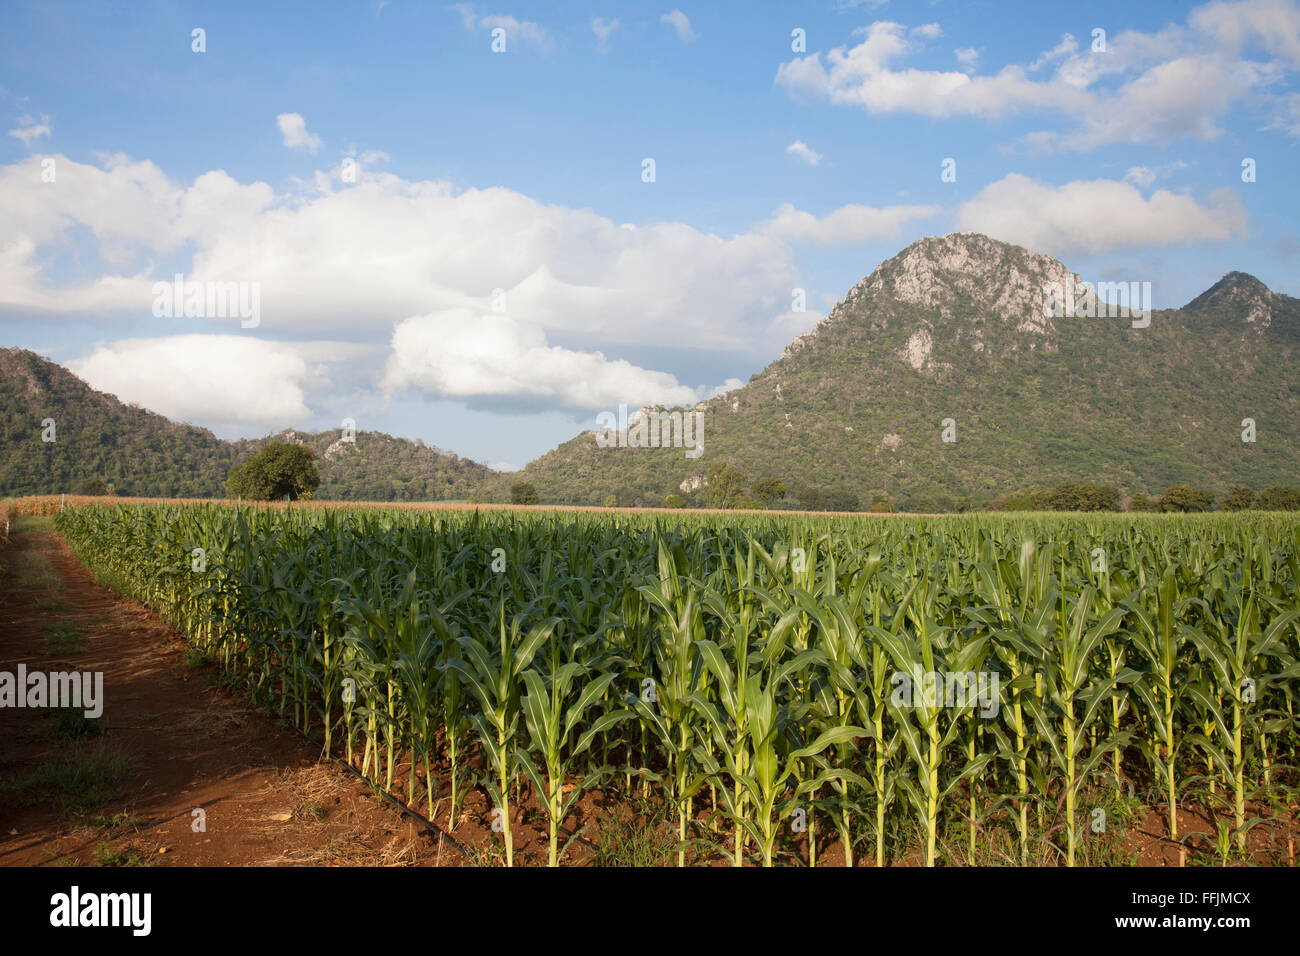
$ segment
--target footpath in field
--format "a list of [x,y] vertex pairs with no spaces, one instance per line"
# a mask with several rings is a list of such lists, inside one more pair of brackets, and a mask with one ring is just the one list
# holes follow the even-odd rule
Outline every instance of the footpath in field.
[[334,764],[318,762],[316,750],[300,736],[215,685],[215,668],[188,657],[183,638],[147,609],[97,584],[52,531],[36,529],[16,534],[0,558],[0,671],[102,671],[105,705],[100,719],[88,721],[80,710],[0,709],[0,866],[65,865],[341,865],[462,864],[460,856],[372,795],[364,784]]

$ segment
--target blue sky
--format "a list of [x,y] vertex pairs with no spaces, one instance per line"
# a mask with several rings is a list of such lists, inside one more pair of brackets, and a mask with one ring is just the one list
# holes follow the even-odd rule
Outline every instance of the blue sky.
[[[1300,10],[1294,0],[1194,4],[919,2],[788,4],[447,4],[373,1],[335,4],[7,3],[0,55],[0,340],[50,356],[107,392],[230,437],[286,428],[360,427],[421,439],[486,463],[522,465],[624,403],[689,402],[738,384],[773,360],[875,266],[921,236],[976,230],[1056,256],[1085,277],[1152,281],[1156,307],[1180,306],[1233,268],[1254,274],[1275,290],[1300,296],[1296,169],[1300,130]],[[237,314],[157,314],[157,283],[180,273],[192,283],[236,283],[258,294],[257,323],[245,328]],[[792,312],[793,289],[806,289],[807,311]],[[1242,182],[1242,159],[1255,160],[1255,182]],[[945,158],[955,159],[955,182],[940,177]]]

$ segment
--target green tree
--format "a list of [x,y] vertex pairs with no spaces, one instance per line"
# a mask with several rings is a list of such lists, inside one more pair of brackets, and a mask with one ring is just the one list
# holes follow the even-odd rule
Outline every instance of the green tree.
[[1157,503],[1157,510],[1163,512],[1199,512],[1208,510],[1214,499],[1212,494],[1205,491],[1194,489],[1185,484],[1173,485],[1166,490]]
[[511,485],[510,492],[510,499],[512,504],[521,505],[536,505],[539,501],[539,496],[534,486],[527,482],[518,482]]
[[682,495],[675,493],[669,493],[663,498],[662,507],[667,508],[684,508],[687,504],[687,499]]
[[619,506],[618,496],[612,493],[606,495],[603,500],[603,507],[608,508],[614,508]]
[[1146,493],[1142,491],[1136,491],[1131,497],[1128,508],[1129,512],[1147,512],[1151,510],[1152,504]]
[[1245,486],[1237,485],[1231,487],[1227,495],[1222,500],[1220,506],[1224,511],[1240,511],[1252,508],[1256,500],[1256,496],[1253,490]]
[[1048,509],[1059,511],[1089,511],[1114,510],[1119,498],[1119,490],[1107,485],[1067,481],[1060,484],[1047,493],[1044,503]]
[[704,489],[705,502],[710,508],[732,508],[736,501],[742,497],[745,476],[729,462],[716,462],[709,468],[707,484]]
[[876,500],[868,510],[873,513],[889,513],[893,511],[892,507],[889,503],[882,500]]
[[231,470],[227,483],[229,496],[258,500],[274,500],[288,496],[291,500],[310,499],[320,484],[320,478],[313,461],[315,454],[309,447],[285,442],[270,442],[254,456]]
[[1300,487],[1275,485],[1264,490],[1259,497],[1259,509],[1264,510],[1300,510]]
[[77,488],[76,493],[80,495],[93,496],[102,496],[110,494],[110,490],[107,484],[103,478],[95,477],[87,479],[79,484]]
[[765,508],[770,506],[774,502],[784,497],[787,491],[785,482],[779,479],[770,477],[758,480],[752,485],[751,493],[754,499]]

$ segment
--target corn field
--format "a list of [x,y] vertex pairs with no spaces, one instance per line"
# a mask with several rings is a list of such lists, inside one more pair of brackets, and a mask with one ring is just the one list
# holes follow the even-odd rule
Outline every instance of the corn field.
[[817,864],[830,847],[843,864],[974,863],[978,847],[997,845],[1007,864],[1079,864],[1102,809],[1135,795],[1161,814],[1164,840],[1180,840],[1179,808],[1206,807],[1217,822],[1219,860],[1242,858],[1252,829],[1272,826],[1294,807],[1300,674],[1300,523],[1283,515],[883,518],[278,509],[201,504],[67,508],[55,527],[100,579],[155,608],[219,665],[224,678],[349,762],[374,784],[453,832],[468,794],[483,793],[494,810],[505,863],[516,862],[512,828],[523,800],[542,808],[549,831],[548,864],[558,865],[572,847],[571,812],[584,794],[599,790],[657,800],[675,828],[674,863]]

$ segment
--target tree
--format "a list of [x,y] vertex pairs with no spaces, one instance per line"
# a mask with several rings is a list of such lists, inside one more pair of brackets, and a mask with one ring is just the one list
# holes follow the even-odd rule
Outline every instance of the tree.
[[1248,487],[1237,485],[1230,488],[1228,494],[1222,500],[1220,507],[1225,511],[1240,511],[1252,508],[1256,499],[1254,491]]
[[707,482],[704,489],[704,495],[707,506],[714,508],[727,508],[734,507],[737,500],[742,497],[745,477],[740,471],[728,462],[717,462],[709,468]]
[[1151,510],[1151,503],[1146,493],[1142,491],[1136,491],[1131,497],[1128,508],[1129,512],[1146,512]]
[[1260,494],[1258,507],[1262,510],[1300,510],[1300,487],[1275,485],[1268,488]]
[[1205,491],[1194,489],[1187,485],[1182,484],[1172,486],[1166,490],[1157,503],[1157,510],[1163,512],[1199,512],[1208,510],[1214,499],[1212,494]]
[[890,504],[882,500],[877,500],[868,510],[873,513],[891,513],[893,509]]
[[274,500],[288,496],[291,500],[310,499],[320,484],[320,478],[313,463],[315,453],[306,446],[282,442],[270,442],[251,458],[231,470],[227,483],[229,496],[258,500]]
[[787,491],[784,481],[771,477],[761,479],[753,484],[751,491],[753,498],[766,509],[774,502],[784,497]]
[[1047,493],[1044,503],[1047,509],[1061,511],[1089,511],[1114,510],[1119,498],[1119,491],[1111,486],[1093,483],[1067,482],[1059,484]]
[[87,479],[78,486],[76,493],[80,495],[91,496],[102,496],[110,494],[110,490],[107,484],[103,478],[96,477]]
[[527,482],[518,482],[511,485],[510,493],[511,503],[517,505],[536,505],[539,501],[539,496],[534,486]]
[[603,500],[603,507],[608,508],[615,508],[619,506],[618,496],[612,493],[606,495]]
[[662,507],[667,508],[684,508],[687,504],[687,499],[682,495],[675,493],[670,493],[663,498]]

